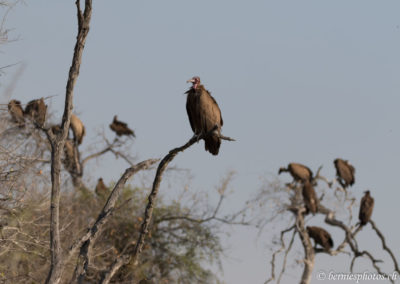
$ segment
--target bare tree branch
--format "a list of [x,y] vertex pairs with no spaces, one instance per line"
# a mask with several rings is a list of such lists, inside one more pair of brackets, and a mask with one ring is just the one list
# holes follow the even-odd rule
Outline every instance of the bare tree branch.
[[[148,228],[150,224],[154,207],[154,203],[158,193],[163,174],[165,171],[168,165],[175,157],[179,152],[182,152],[200,140],[208,135],[211,135],[215,129],[214,127],[212,130],[207,133],[204,133],[198,136],[194,135],[186,144],[180,147],[171,150],[162,160],[158,166],[151,193],[149,194],[147,207],[146,207],[144,215],[144,219],[142,224],[141,229],[137,242],[133,244],[128,244],[122,252],[111,265],[108,270],[104,273],[100,283],[104,284],[109,283],[114,275],[122,266],[127,264],[132,261],[135,265],[138,258],[143,248],[145,237],[148,233]],[[224,140],[233,139],[228,137]]]
[[[272,255],[271,264],[271,277],[265,281],[265,284],[266,284],[274,280],[275,280],[275,263],[277,254],[278,254],[284,250],[285,250],[284,235],[289,232],[295,229],[296,227],[296,225],[295,224],[290,227],[280,232],[280,239],[281,247],[275,251]],[[282,269],[284,269],[283,266]],[[293,235],[294,237],[294,234]],[[279,277],[280,279],[280,276]]]
[[83,236],[76,242],[72,245],[68,253],[67,260],[73,255],[78,248],[80,248],[80,251],[74,273],[71,283],[82,283],[86,274],[89,263],[89,259],[88,255],[91,248],[92,243],[100,232],[103,226],[106,222],[108,218],[114,210],[116,202],[119,198],[120,194],[128,179],[137,172],[148,168],[159,160],[157,159],[149,159],[138,164],[132,167],[128,168],[118,181],[111,193],[102,210],[98,216],[96,221],[92,227],[88,229],[86,234]]
[[61,155],[69,129],[73,105],[73,93],[75,84],[78,78],[82,55],[88,33],[92,10],[92,0],[85,0],[85,9],[83,17],[80,7],[80,0],[76,1],[78,20],[78,33],[73,56],[72,62],[69,73],[66,89],[65,104],[61,127],[61,133],[55,136],[49,128],[46,132],[51,145],[51,176],[52,186],[51,191],[50,220],[50,235],[51,263],[50,268],[46,283],[60,283],[62,271],[62,262],[59,223],[60,183],[61,185]]
[[385,238],[381,232],[377,227],[375,223],[371,220],[369,220],[370,223],[373,229],[374,229],[378,236],[381,240],[383,249],[386,250],[391,257],[393,261],[394,265],[395,271],[400,274],[400,271],[398,263],[393,253],[390,249],[386,244],[386,242]]

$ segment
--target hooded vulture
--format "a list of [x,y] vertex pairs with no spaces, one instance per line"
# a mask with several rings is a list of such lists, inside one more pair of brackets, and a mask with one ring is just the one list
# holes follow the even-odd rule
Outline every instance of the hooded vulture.
[[371,197],[370,192],[371,191],[365,191],[365,195],[364,196],[361,200],[359,215],[359,218],[361,226],[362,226],[366,225],[369,221],[373,211],[374,203],[374,198]]
[[291,174],[295,181],[301,181],[303,182],[307,180],[311,182],[312,182],[313,177],[313,173],[312,172],[309,168],[304,165],[297,163],[290,163],[287,168],[281,167],[279,170],[278,174],[280,174],[283,172],[288,172]]
[[39,99],[38,99],[30,101],[27,105],[25,109],[24,114],[34,121],[38,126],[43,127],[45,122],[46,116],[47,106],[44,102],[43,98]]
[[72,114],[71,115],[70,126],[73,132],[75,141],[79,146],[82,142],[83,138],[85,134],[85,128],[82,122],[76,115]]
[[200,82],[200,78],[196,76],[186,82],[192,82],[191,88],[186,92],[187,96],[186,108],[189,119],[190,125],[195,135],[200,136],[198,135],[209,133],[212,129],[216,128],[214,132],[204,137],[205,145],[205,150],[214,155],[218,154],[221,143],[220,133],[223,122],[220,109],[216,101]]
[[310,212],[313,214],[315,214],[318,210],[318,199],[316,195],[316,193],[311,183],[307,180],[304,183],[302,191],[302,193],[306,209],[307,209],[307,213]]
[[98,182],[95,188],[95,192],[97,196],[104,196],[108,193],[108,189],[104,183],[102,178],[100,178],[99,177]]
[[327,231],[322,228],[314,226],[308,226],[307,228],[307,232],[309,236],[309,237],[313,238],[315,242],[315,246],[318,244],[322,246],[326,251],[328,251],[332,248],[334,244],[332,239],[330,235]]
[[334,164],[336,169],[337,174],[337,178],[339,182],[342,186],[343,188],[347,188],[348,186],[352,186],[355,182],[355,169],[347,160],[339,159],[339,158],[334,160]]
[[115,132],[117,136],[121,136],[124,135],[129,136],[136,137],[134,131],[129,128],[127,124],[117,119],[117,115],[115,115],[113,119],[113,120],[112,124],[109,125],[110,129]]
[[25,119],[24,121],[24,113],[21,104],[21,102],[17,100],[11,100],[8,104],[8,110],[12,118],[12,121],[18,124],[20,128],[24,126]]

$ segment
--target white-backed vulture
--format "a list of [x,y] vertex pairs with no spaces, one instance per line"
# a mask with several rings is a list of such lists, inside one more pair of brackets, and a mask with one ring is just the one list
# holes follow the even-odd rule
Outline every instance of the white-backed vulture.
[[100,178],[99,177],[98,182],[95,188],[95,192],[97,196],[101,196],[104,197],[108,192],[108,188],[104,183],[102,178]]
[[315,191],[314,188],[311,183],[307,180],[305,180],[303,186],[302,193],[306,209],[307,209],[307,213],[310,212],[313,214],[315,214],[318,210],[318,204],[319,200],[318,199]]
[[366,225],[369,221],[373,211],[374,205],[374,198],[371,197],[370,192],[371,191],[365,191],[365,194],[361,200],[359,215],[359,218],[361,226],[362,226]]
[[74,135],[74,139],[79,146],[82,142],[83,138],[85,134],[85,128],[82,122],[75,114],[71,114],[70,127],[71,128]]
[[8,110],[12,118],[12,120],[13,122],[18,124],[20,128],[24,126],[25,119],[24,121],[24,113],[21,104],[21,102],[17,100],[11,100],[8,104]]
[[287,168],[281,167],[279,170],[278,174],[280,174],[283,172],[289,172],[292,176],[295,181],[301,181],[303,182],[307,180],[311,182],[313,178],[313,174],[311,170],[306,166],[298,163],[290,163]]
[[352,186],[355,182],[355,169],[347,160],[343,160],[343,159],[338,158],[334,160],[334,164],[336,169],[337,175],[337,179],[342,186],[343,188],[347,188],[348,186]]
[[113,120],[112,124],[109,125],[110,129],[115,132],[117,136],[121,136],[124,135],[129,136],[136,137],[134,131],[128,127],[127,123],[122,122],[117,119],[117,115],[115,115],[113,119]]
[[211,134],[204,137],[205,145],[205,150],[214,155],[218,155],[219,150],[221,143],[220,133],[223,122],[220,109],[216,101],[200,82],[200,78],[196,76],[186,82],[192,82],[191,88],[186,92],[187,96],[186,109],[191,127],[195,135],[199,135],[209,133],[213,128],[217,128]]
[[30,101],[27,105],[24,112],[24,115],[27,116],[35,122],[39,127],[43,127],[46,119],[47,106],[44,102],[43,98],[39,99],[38,99]]
[[329,251],[334,245],[333,241],[330,235],[327,231],[320,227],[314,226],[309,226],[307,228],[306,227],[309,237],[313,238],[315,242],[315,247],[317,243],[318,244],[322,246],[326,251]]

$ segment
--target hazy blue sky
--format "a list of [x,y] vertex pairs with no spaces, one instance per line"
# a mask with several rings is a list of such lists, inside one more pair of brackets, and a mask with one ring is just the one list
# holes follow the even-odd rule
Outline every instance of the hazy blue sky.
[[[348,158],[357,169],[356,184],[351,190],[358,200],[364,190],[370,189],[375,199],[374,219],[386,236],[396,255],[400,256],[400,230],[396,218],[399,214],[400,187],[398,178],[400,151],[400,1],[209,1],[94,1],[91,27],[83,57],[83,62],[75,93],[74,106],[89,131],[82,147],[90,146],[98,129],[105,128],[108,137],[113,138],[108,126],[114,114],[134,128],[137,136],[133,149],[139,160],[163,156],[172,148],[183,144],[192,134],[186,114],[184,93],[189,86],[184,81],[197,74],[219,103],[224,120],[223,134],[236,138],[238,142],[223,142],[219,155],[215,157],[204,151],[203,141],[175,159],[174,165],[191,170],[194,186],[214,194],[214,186],[227,171],[232,169],[238,171],[233,184],[235,192],[227,207],[233,209],[255,195],[261,184],[260,177],[270,175],[272,179],[280,167],[292,161],[302,162],[315,170],[323,163],[323,173],[331,179],[334,175],[333,160],[337,157]],[[1,47],[0,60],[2,66],[22,61],[27,66],[12,96],[25,102],[34,98],[59,94],[50,102],[57,116],[61,115],[67,75],[76,35],[76,14],[74,1],[51,1],[35,0],[20,4],[9,15],[6,25],[19,40]],[[225,244],[230,246],[222,277],[228,284],[263,283],[269,274],[270,251],[266,249],[279,226],[270,229],[255,243],[256,230],[234,229]],[[106,181],[116,180],[127,165],[119,161],[103,159],[96,164],[102,168],[96,175],[103,175]],[[375,239],[367,237],[371,229],[367,228],[359,235],[365,248],[381,247]],[[327,257],[318,255],[315,271],[330,268]],[[2,92],[15,71],[14,67],[0,77]],[[284,282],[291,283],[299,278],[299,271],[292,269]],[[338,269],[345,270],[349,257],[336,258]],[[303,255],[300,248],[297,260]]]

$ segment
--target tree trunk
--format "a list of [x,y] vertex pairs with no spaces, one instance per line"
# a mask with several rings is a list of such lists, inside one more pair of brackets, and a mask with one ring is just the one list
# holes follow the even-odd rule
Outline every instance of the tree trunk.
[[51,267],[47,278],[45,283],[59,283],[61,279],[62,268],[61,249],[59,226],[59,210],[60,188],[61,180],[60,176],[61,164],[61,144],[65,144],[57,142],[52,143],[51,164],[51,177],[52,187],[51,192],[50,223],[50,238],[51,260]]

